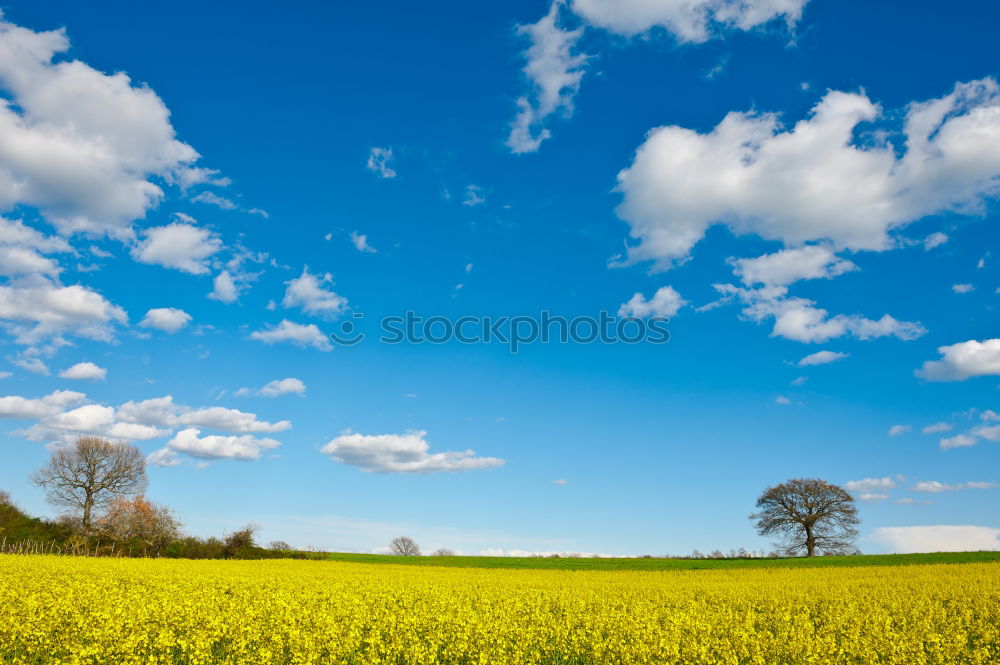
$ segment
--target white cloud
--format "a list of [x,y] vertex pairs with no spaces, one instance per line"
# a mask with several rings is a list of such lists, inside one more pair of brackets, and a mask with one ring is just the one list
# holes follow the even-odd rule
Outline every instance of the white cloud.
[[466,187],[465,194],[461,205],[472,207],[485,203],[486,199],[482,188],[471,184]]
[[132,255],[135,260],[144,263],[155,264],[197,275],[206,274],[210,271],[205,261],[220,250],[222,246],[221,240],[212,231],[182,222],[175,222],[165,226],[148,228],[143,231],[145,239],[133,249]]
[[59,377],[66,379],[83,380],[104,380],[107,375],[107,370],[96,365],[90,362],[80,362],[66,369],[59,374]]
[[996,550],[1000,549],[1000,529],[977,526],[960,526],[941,525],[937,526],[881,527],[873,530],[870,539],[886,547],[893,553],[904,553],[950,551],[967,551]]
[[29,372],[45,376],[49,375],[50,371],[47,365],[40,358],[32,356],[18,355],[10,360],[13,364]]
[[627,262],[654,260],[661,269],[686,258],[710,225],[722,223],[737,233],[750,233],[791,246],[817,241],[830,243],[834,249],[882,251],[896,246],[889,233],[915,220],[941,212],[980,213],[983,199],[994,194],[1000,177],[1000,92],[993,78],[955,85],[953,92],[939,99],[908,105],[903,130],[907,151],[899,158],[889,143],[854,144],[858,124],[880,118],[880,109],[863,94],[831,91],[815,106],[810,116],[785,131],[775,114],[731,112],[707,135],[677,125],[653,129],[636,153],[633,163],[619,174],[619,191],[625,196],[617,212],[631,227],[631,236],[640,242],[629,249]]
[[218,195],[210,191],[204,191],[191,198],[191,201],[203,203],[217,207],[224,210],[234,210],[238,207],[232,200]]
[[891,426],[888,432],[888,436],[893,437],[898,436],[906,433],[912,430],[912,427],[909,425],[904,425],[899,424]]
[[974,291],[974,285],[970,284],[953,284],[951,288],[957,294],[962,294],[969,293]]
[[923,244],[925,251],[928,251],[948,242],[949,238],[944,232],[934,232],[925,237]]
[[503,465],[505,460],[489,457],[476,457],[474,451],[430,453],[425,431],[412,431],[404,434],[366,435],[346,432],[328,442],[320,451],[338,462],[359,467],[364,471],[384,473],[412,473],[425,474],[439,472],[460,471],[491,468]]
[[235,433],[274,433],[284,431],[291,427],[290,421],[284,420],[274,423],[258,420],[255,414],[222,407],[209,407],[193,410],[182,408],[174,417],[173,422],[178,425],[202,427]]
[[938,481],[922,481],[914,484],[913,491],[925,493],[938,493],[956,491],[967,489],[992,489],[998,486],[996,483],[986,482],[969,482],[952,485],[942,483]]
[[792,25],[800,18],[806,0],[572,0],[572,9],[592,25],[625,36],[634,36],[659,28],[667,31],[680,42],[704,42],[714,35],[732,29],[747,31],[779,18]]
[[793,249],[787,249],[755,258],[730,259],[735,273],[745,285],[752,286],[759,283],[768,286],[785,286],[800,280],[809,279],[829,279],[859,268],[849,260],[838,258],[829,247],[822,245],[809,245]]
[[972,435],[994,442],[1000,442],[1000,425],[995,425],[991,426],[981,426],[977,427],[972,430]]
[[858,495],[858,499],[863,501],[870,502],[885,500],[889,499],[889,494],[882,492],[863,492]]
[[299,307],[306,313],[326,319],[335,318],[345,310],[348,303],[347,299],[330,290],[323,288],[323,284],[328,282],[332,284],[332,277],[328,272],[321,279],[309,272],[305,267],[301,276],[286,282],[287,287],[282,303],[285,308]]
[[554,481],[553,480],[553,485],[560,486],[564,486],[568,484],[568,483],[567,479],[561,478]]
[[238,389],[234,394],[237,396],[247,396],[254,395],[262,397],[277,397],[286,394],[297,394],[304,397],[306,386],[300,379],[290,377],[271,381],[259,389],[255,390],[246,387]]
[[880,478],[865,478],[860,480],[850,481],[844,484],[844,488],[851,492],[863,492],[882,491],[895,488],[897,483],[894,478],[890,476]]
[[87,402],[85,394],[69,391],[58,391],[39,399],[29,399],[18,396],[0,397],[0,417],[38,420],[35,424],[26,429],[15,432],[30,440],[65,445],[81,435],[95,435],[118,439],[143,441],[170,436],[177,428],[207,428],[240,435],[283,432],[291,427],[289,420],[270,422],[259,420],[255,414],[221,407],[194,408],[176,403],[168,396],[136,402],[130,401],[116,407]]
[[938,348],[938,352],[942,355],[942,360],[925,362],[920,370],[915,371],[917,376],[931,381],[959,381],[978,376],[1000,375],[1000,339],[990,339],[982,341],[972,340]]
[[183,310],[176,308],[153,308],[148,311],[139,325],[143,327],[149,327],[161,330],[170,333],[175,333],[189,323],[192,319],[191,315]]
[[231,303],[236,301],[239,295],[239,291],[232,277],[228,271],[224,270],[214,278],[213,285],[213,291],[209,293],[208,298],[220,301],[226,303]]
[[977,442],[976,438],[967,434],[960,434],[946,438],[942,438],[939,443],[940,449],[945,450],[961,447],[969,447],[974,446]]
[[824,350],[806,356],[799,360],[797,364],[799,367],[827,364],[848,357],[849,354]]
[[792,400],[786,396],[780,395],[775,397],[775,403],[782,405],[788,405],[792,404]]
[[518,26],[518,34],[527,36],[530,41],[529,46],[523,54],[527,62],[523,70],[531,86],[531,93],[517,99],[518,113],[511,126],[511,130],[506,143],[513,153],[520,154],[537,151],[542,143],[552,135],[543,125],[550,116],[558,112],[566,118],[573,114],[573,98],[578,91],[584,72],[587,56],[576,52],[576,44],[583,33],[583,29],[565,30],[559,26],[559,15],[564,3],[556,1],[551,4],[549,12],[536,23]]
[[62,59],[54,63],[52,59],[70,49],[64,29],[40,33],[0,20],[0,85],[9,95],[0,106],[0,208],[9,209],[19,205],[34,206],[64,233],[80,231],[130,238],[132,221],[140,218],[163,198],[163,190],[149,179],[158,176],[173,182],[197,181],[199,171],[189,170],[199,156],[191,147],[177,140],[165,104],[147,85],[135,85],[122,71],[108,76],[77,60]]
[[618,311],[618,316],[627,316],[643,318],[651,316],[670,317],[674,316],[678,310],[687,303],[676,290],[669,286],[665,286],[658,289],[649,301],[642,293],[636,292],[629,301],[621,305]]
[[112,304],[97,292],[81,285],[63,286],[42,276],[34,276],[0,286],[0,319],[7,321],[2,325],[21,344],[33,344],[51,338],[61,341],[63,335],[74,335],[100,341],[111,341],[113,337],[112,323],[125,323],[127,318],[123,309]]
[[570,10],[586,25],[630,37],[656,29],[668,31],[680,42],[703,42],[713,35],[734,29],[749,30],[781,17],[790,25],[797,21],[807,0],[572,0],[553,0],[547,13],[537,23],[518,26],[518,33],[528,37],[529,45],[523,54],[526,64],[523,70],[531,88],[529,93],[517,99],[518,113],[511,125],[507,145],[514,154],[534,152],[552,135],[545,122],[553,115],[572,116],[573,100],[579,90],[589,56],[579,52],[577,45],[584,33],[584,25],[571,30],[563,27]]
[[[258,460],[262,452],[281,446],[279,441],[269,438],[260,438],[249,435],[235,436],[207,435],[202,437],[198,428],[188,428],[180,431],[167,443],[166,450],[205,460],[232,459],[246,461]],[[157,457],[151,461],[170,466],[175,465],[175,458],[169,454],[157,451]]]
[[259,390],[257,394],[266,397],[276,397],[281,395],[293,393],[295,394],[304,395],[306,388],[304,382],[296,378],[291,377],[283,379],[275,380],[268,383]]
[[0,417],[16,419],[34,419],[56,414],[62,411],[65,407],[86,400],[86,395],[75,391],[59,390],[51,393],[41,398],[30,399],[19,396],[8,396],[0,397]]
[[393,158],[393,152],[391,148],[372,147],[367,160],[367,168],[381,178],[393,178],[397,176],[397,172],[389,165]]
[[375,253],[378,251],[367,243],[367,235],[361,234],[356,231],[352,231],[350,234],[350,238],[352,243],[358,251],[365,253]]
[[744,304],[743,316],[758,323],[774,318],[772,336],[808,343],[821,343],[836,338],[851,336],[864,340],[892,336],[905,340],[912,340],[927,332],[919,322],[900,321],[887,314],[877,321],[858,315],[847,315],[839,314],[831,317],[825,309],[816,307],[814,302],[807,299],[788,296],[786,287],[765,287],[758,289],[745,289],[729,284],[717,284],[713,287],[722,294],[725,301],[736,297]]
[[333,348],[327,336],[323,334],[315,324],[297,324],[287,320],[282,320],[278,325],[263,330],[251,332],[249,338],[269,344],[284,342],[289,342],[302,347],[312,347],[322,351],[329,351]]
[[921,429],[921,432],[926,435],[947,432],[954,428],[952,425],[944,422],[941,422],[926,426]]

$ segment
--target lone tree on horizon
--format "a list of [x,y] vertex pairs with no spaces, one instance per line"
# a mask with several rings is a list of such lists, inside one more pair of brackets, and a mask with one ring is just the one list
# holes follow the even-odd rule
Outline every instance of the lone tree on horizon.
[[82,436],[68,447],[55,451],[43,467],[31,476],[31,482],[46,490],[48,503],[80,511],[82,530],[89,531],[92,525],[92,517],[95,510],[109,506],[115,499],[141,495],[147,485],[144,457],[139,449],[125,442],[109,440],[93,436]]
[[854,542],[858,535],[856,527],[860,522],[853,496],[844,489],[821,479],[793,479],[768,488],[756,500],[757,512],[749,516],[760,536],[778,536],[785,555],[794,556],[804,552],[807,557],[813,557],[819,551],[825,554],[848,554],[855,551]]
[[421,550],[414,540],[405,536],[400,536],[392,540],[390,544],[390,550],[391,554],[399,556],[421,556]]

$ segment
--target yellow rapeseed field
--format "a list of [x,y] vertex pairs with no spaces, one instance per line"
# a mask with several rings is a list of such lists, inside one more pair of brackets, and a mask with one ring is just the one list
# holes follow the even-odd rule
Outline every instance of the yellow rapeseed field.
[[981,564],[864,568],[768,569],[676,572],[618,572],[472,569],[293,561],[205,561],[101,559],[0,555],[0,663],[203,664],[217,663],[466,664],[501,665],[615,663],[642,664],[849,664],[949,665],[1000,662],[1000,564]]

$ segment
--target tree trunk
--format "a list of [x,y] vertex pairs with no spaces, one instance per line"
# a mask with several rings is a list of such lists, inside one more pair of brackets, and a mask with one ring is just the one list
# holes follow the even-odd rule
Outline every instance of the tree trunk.
[[810,526],[805,526],[806,534],[806,541],[807,557],[815,557],[815,539],[812,533],[812,530]]
[[90,494],[88,493],[85,498],[83,507],[82,528],[85,533],[89,531],[90,527],[92,507],[93,505],[93,500]]

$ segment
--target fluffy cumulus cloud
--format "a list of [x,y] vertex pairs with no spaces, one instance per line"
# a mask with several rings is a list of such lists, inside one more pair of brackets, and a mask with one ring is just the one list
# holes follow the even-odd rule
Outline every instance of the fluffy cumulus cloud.
[[506,144],[514,154],[518,154],[537,151],[542,143],[552,135],[543,123],[556,112],[567,118],[573,111],[573,99],[579,89],[587,57],[576,51],[576,43],[582,35],[584,29],[567,30],[558,25],[563,2],[552,2],[547,14],[534,24],[519,26],[518,33],[529,40],[529,45],[524,54],[526,61],[523,71],[531,87],[531,93],[517,99],[518,112],[512,124]]
[[170,333],[175,333],[189,323],[192,319],[191,315],[183,310],[176,308],[154,308],[147,311],[146,315],[140,323],[140,326],[152,328],[164,331]]
[[332,276],[328,273],[320,277],[309,272],[305,267],[301,276],[285,283],[287,287],[282,303],[285,308],[299,307],[306,313],[326,319],[335,318],[346,310],[348,300],[323,286],[328,283],[332,284]]
[[222,248],[222,243],[218,236],[208,230],[186,222],[175,222],[165,226],[149,228],[142,231],[145,237],[133,250],[132,255],[135,260],[144,263],[154,264],[196,275],[207,274],[209,270],[206,260]]
[[283,319],[278,325],[252,332],[248,338],[268,344],[283,343],[287,342],[302,347],[311,347],[323,351],[330,351],[333,347],[326,335],[314,324],[299,324]]
[[[271,422],[260,420],[255,414],[221,407],[196,408],[174,402],[171,395],[140,401],[129,401],[114,407],[90,402],[84,393],[69,391],[57,391],[40,398],[13,396],[0,397],[0,417],[21,420],[35,420],[34,424],[14,432],[30,440],[59,446],[69,443],[82,435],[93,435],[133,441],[145,441],[162,438],[176,434],[165,446],[151,456],[150,463],[171,467],[181,462],[184,454],[202,459],[256,459],[260,451],[276,447],[280,443],[273,439],[254,435],[279,433],[288,430],[292,424],[286,420]],[[201,435],[201,429],[217,430],[228,435]]]
[[971,340],[937,348],[942,357],[939,361],[926,361],[916,373],[918,377],[931,381],[961,381],[972,377],[1000,375],[1000,338],[981,341]]
[[27,398],[20,396],[8,396],[0,397],[0,417],[12,419],[35,419],[58,414],[67,407],[85,400],[87,395],[75,391],[59,390],[40,398]]
[[942,450],[946,450],[955,448],[968,447],[974,446],[977,442],[977,437],[967,434],[958,434],[954,436],[940,439],[939,445]]
[[66,369],[59,374],[59,378],[78,380],[104,380],[107,375],[107,369],[101,367],[91,362],[80,362]]
[[227,270],[223,270],[213,279],[213,289],[207,297],[225,303],[231,303],[236,301],[239,295],[239,290],[232,276]]
[[874,529],[869,539],[894,553],[936,552],[943,551],[965,551],[1000,550],[1000,529],[978,526],[963,526],[942,525],[936,526],[882,527]]
[[924,334],[927,330],[918,322],[899,321],[887,313],[879,319],[870,319],[858,314],[839,314],[831,316],[827,310],[817,307],[814,301],[788,295],[787,287],[764,287],[756,289],[746,289],[730,284],[717,284],[713,287],[724,297],[720,304],[736,299],[743,304],[742,314],[746,319],[760,323],[773,320],[772,336],[808,343],[821,343],[833,339],[848,336],[863,340],[885,337],[896,337],[903,340],[912,340]]
[[643,294],[638,292],[628,301],[620,306],[617,315],[644,318],[652,316],[665,317],[673,317],[681,307],[687,304],[677,291],[670,286],[665,286],[657,290],[648,301]]
[[850,354],[824,350],[805,356],[798,361],[797,365],[801,367],[828,364],[847,357]]
[[287,378],[274,380],[265,385],[256,392],[257,395],[265,397],[276,397],[287,394],[293,394],[304,395],[306,390],[306,386],[304,382],[296,378],[291,377]]
[[737,233],[750,233],[794,247],[809,242],[826,242],[836,249],[881,251],[894,247],[891,232],[917,219],[942,211],[980,212],[984,198],[993,195],[1000,180],[1000,90],[991,78],[959,84],[946,97],[909,104],[901,131],[907,148],[900,157],[888,142],[856,142],[857,125],[881,118],[881,109],[863,94],[829,91],[808,116],[790,128],[783,128],[776,113],[731,112],[708,134],[673,125],[653,129],[638,150],[631,165],[619,174],[619,190],[624,196],[617,213],[631,226],[631,235],[639,242],[629,249],[628,262],[654,260],[663,269],[686,258],[712,224],[724,224]]
[[33,344],[52,339],[61,342],[66,335],[73,335],[100,341],[111,341],[114,337],[114,324],[124,324],[128,320],[125,311],[120,307],[114,305],[97,292],[81,284],[65,286],[40,274],[13,281],[0,287],[0,325],[21,344]]
[[0,85],[6,93],[0,107],[0,210],[22,205],[35,207],[64,234],[77,231],[131,238],[131,224],[165,196],[155,178],[184,185],[211,183],[213,171],[191,167],[199,156],[189,145],[177,140],[166,105],[147,85],[135,85],[125,73],[105,74],[76,59],[55,59],[69,50],[69,41],[64,30],[37,32],[0,20]]
[[423,474],[493,468],[504,464],[504,460],[491,457],[476,457],[474,451],[430,453],[425,431],[413,431],[402,434],[368,435],[346,432],[328,442],[321,450],[337,462],[360,467],[363,471],[385,473],[412,473]]
[[787,249],[753,258],[730,259],[735,273],[745,285],[785,286],[800,280],[811,279],[829,279],[859,268],[854,263],[836,256],[829,246],[821,245],[809,245],[803,247]]
[[177,454],[179,453],[203,460],[233,459],[243,461],[258,460],[262,452],[281,446],[280,442],[272,438],[243,435],[238,436],[210,435],[202,436],[198,428],[187,428],[180,431],[167,443],[166,447],[154,453],[150,460],[156,466],[174,466],[177,462]]
[[665,30],[682,42],[703,42],[722,31],[734,29],[750,30],[776,19],[781,19],[793,25],[801,16],[806,0],[572,0],[572,9],[590,24],[623,36],[635,36],[657,28]]
[[51,278],[57,278],[62,269],[56,260],[46,255],[73,251],[64,239],[57,236],[49,236],[42,233],[18,220],[8,220],[0,217],[0,275],[11,278],[35,274],[42,275]]
[[897,486],[895,478],[887,476],[882,478],[867,478],[854,481],[850,481],[844,484],[844,488],[857,495],[860,500],[871,502],[889,499],[889,491]]

